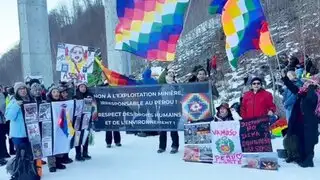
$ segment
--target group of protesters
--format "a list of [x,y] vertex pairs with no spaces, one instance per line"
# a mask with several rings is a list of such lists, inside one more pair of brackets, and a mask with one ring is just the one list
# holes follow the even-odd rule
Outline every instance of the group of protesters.
[[[0,131],[1,135],[0,140],[0,165],[4,165],[8,162],[4,159],[16,155],[16,161],[17,163],[19,158],[30,159],[28,160],[33,161],[33,155],[31,149],[31,145],[29,141],[25,123],[23,104],[35,103],[39,106],[41,103],[61,101],[65,101],[73,99],[78,99],[76,100],[93,97],[89,92],[86,83],[81,83],[77,84],[76,88],[72,88],[72,84],[62,82],[57,86],[52,86],[47,90],[41,85],[40,81],[36,79],[33,79],[27,83],[21,82],[16,82],[13,87],[1,87],[0,92],[0,101],[1,105],[0,114]],[[58,168],[59,170],[66,169],[65,164],[69,164],[73,162],[68,153],[47,157],[49,172],[56,172]],[[18,169],[26,167],[18,167],[24,165],[11,162],[9,168],[7,165],[8,172],[12,172],[12,180],[21,179],[27,179],[32,175],[36,176],[32,179],[40,179],[39,174],[35,173],[22,172]],[[75,146],[76,153],[75,160],[80,161],[90,160],[91,158],[88,151],[88,138],[83,145]],[[9,138],[9,152],[7,151],[6,138],[7,134]],[[36,171],[36,162],[34,162],[34,168],[30,168]],[[41,164],[46,164],[47,162],[41,160]],[[39,125],[41,132],[41,124],[40,127]]]
[[[315,70],[314,66],[308,64],[309,71],[305,71],[304,65],[300,63],[299,59],[292,57],[282,70],[282,80],[285,86],[283,93],[283,104],[286,110],[286,118],[288,122],[288,128],[283,130],[284,142],[284,146],[287,152],[287,157],[286,162],[290,163],[294,162],[298,164],[302,167],[313,167],[314,148],[318,141],[318,137],[319,133],[318,128],[320,113],[320,76]],[[94,98],[85,83],[78,83],[76,86],[72,83],[60,82],[58,86],[52,85],[49,89],[45,89],[38,79],[33,79],[26,83],[20,82],[16,82],[13,87],[6,87],[0,86],[0,166],[7,163],[6,158],[15,155],[20,156],[23,149],[25,153],[25,156],[33,160],[31,148],[26,131],[26,127],[24,117],[23,104],[34,103],[40,104],[46,102],[64,101],[74,99]],[[220,122],[221,121],[244,120],[266,116],[273,117],[277,117],[277,108],[274,102],[272,94],[263,88],[265,81],[263,77],[248,77],[244,79],[247,90],[243,91],[239,102],[235,103],[231,106],[227,103],[223,103],[217,107],[217,113],[210,121]],[[170,65],[164,69],[158,80],[153,78],[150,67],[146,69],[142,76],[142,84],[172,84],[177,83],[175,70]],[[215,99],[219,98],[219,94],[214,82],[210,80],[210,74],[207,69],[200,66],[196,66],[193,71],[188,83],[210,81],[212,91],[212,97]],[[54,173],[58,169],[66,169],[65,164],[71,164],[73,161],[68,154],[54,155],[47,158],[49,171]],[[159,132],[133,132],[139,136],[144,137],[152,135],[159,135],[159,147],[157,151],[159,154],[165,152],[167,147],[167,131]],[[116,146],[121,146],[121,139],[120,132],[116,131],[107,131],[105,137],[107,148],[111,148],[113,139]],[[75,161],[81,161],[90,160],[88,149],[88,139],[84,145],[75,147],[76,152]],[[179,147],[179,136],[177,131],[170,132],[172,142],[170,154],[177,154]],[[21,174],[12,174],[12,180],[17,179]],[[10,137],[9,140],[9,147],[7,149],[6,136]],[[102,86],[108,86],[108,82],[106,81]],[[42,160],[42,164],[47,163]],[[310,67],[312,71],[310,74]]]

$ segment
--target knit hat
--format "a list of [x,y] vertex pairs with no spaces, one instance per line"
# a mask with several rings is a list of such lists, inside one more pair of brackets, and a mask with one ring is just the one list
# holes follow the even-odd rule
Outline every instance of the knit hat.
[[16,82],[14,85],[14,93],[17,94],[18,90],[22,88],[27,88],[27,85],[25,83],[21,82]]
[[41,91],[42,89],[41,85],[37,83],[33,83],[31,87],[31,91],[30,89],[32,95],[35,96],[38,94],[39,95],[41,95]]
[[80,85],[85,85],[87,88],[87,84],[85,82],[81,82],[77,84],[77,88],[79,88]]
[[251,84],[256,81],[260,81],[258,82],[262,83],[262,79],[258,77],[254,77],[253,79],[252,77],[250,84]]

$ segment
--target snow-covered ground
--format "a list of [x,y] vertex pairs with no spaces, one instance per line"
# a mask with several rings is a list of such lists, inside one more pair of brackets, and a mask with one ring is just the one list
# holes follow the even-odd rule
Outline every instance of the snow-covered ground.
[[[182,161],[183,151],[183,133],[180,133],[180,142],[181,144],[180,153],[173,155],[169,153],[170,149],[166,152],[162,154],[157,154],[158,142],[158,137],[139,138],[133,135],[122,134],[122,147],[114,147],[110,149],[106,149],[104,138],[105,132],[98,132],[95,138],[95,145],[90,147],[89,151],[93,158],[92,160],[83,162],[78,162],[68,165],[67,169],[59,171],[55,173],[49,173],[47,166],[44,166],[44,173],[43,180],[69,180],[73,179],[80,180],[166,180],[224,179],[222,180],[278,180],[282,179],[297,180],[317,180],[320,176],[320,148],[318,145],[316,148],[315,168],[303,169],[294,164],[287,164],[280,160],[280,167],[279,171],[268,171],[252,169],[245,169],[238,166],[226,165],[218,165],[195,163],[190,163]],[[9,179],[4,167],[0,167],[0,180],[5,180]],[[274,149],[281,148],[281,139],[277,139],[273,141]],[[74,155],[74,151],[72,151],[72,158]],[[170,139],[169,133],[167,138]]]

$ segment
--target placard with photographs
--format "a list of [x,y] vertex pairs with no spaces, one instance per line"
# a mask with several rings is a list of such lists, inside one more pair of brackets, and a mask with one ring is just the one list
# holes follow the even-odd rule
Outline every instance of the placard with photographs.
[[43,103],[39,105],[39,122],[46,121],[51,121],[51,104],[49,103]]
[[24,104],[24,111],[26,113],[24,113],[26,125],[27,124],[34,122],[38,122],[38,115],[37,104],[35,103],[31,103],[29,104]]
[[80,116],[80,118],[83,112],[84,104],[84,100],[76,100],[75,115],[73,116],[77,117]]

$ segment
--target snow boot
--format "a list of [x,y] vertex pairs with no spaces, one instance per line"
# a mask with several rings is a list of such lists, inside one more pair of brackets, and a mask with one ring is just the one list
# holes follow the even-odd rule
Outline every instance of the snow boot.
[[8,162],[4,159],[0,159],[0,167],[6,165],[7,163]]
[[60,170],[66,169],[66,166],[59,162],[57,162],[56,165],[56,169],[62,169]]
[[171,149],[170,154],[175,154],[179,151],[178,150],[177,148],[172,148],[172,151]]
[[147,134],[143,132],[141,132],[137,134],[137,136],[142,137],[147,137]]
[[106,148],[107,146],[107,148],[111,148],[111,144],[107,144]]
[[89,153],[83,153],[83,156],[82,157],[86,160],[90,160],[92,157],[87,154]]
[[76,155],[75,160],[78,161],[85,161],[85,159],[80,155]]
[[157,153],[162,153],[166,151],[163,149],[158,149]]
[[305,161],[301,163],[298,163],[299,166],[303,168],[314,167],[314,163],[311,161],[312,162],[306,161]]
[[52,172],[56,172],[56,167],[50,167],[49,170],[49,172],[54,173]]
[[117,148],[118,147],[121,147],[123,145],[120,143],[116,143]]

